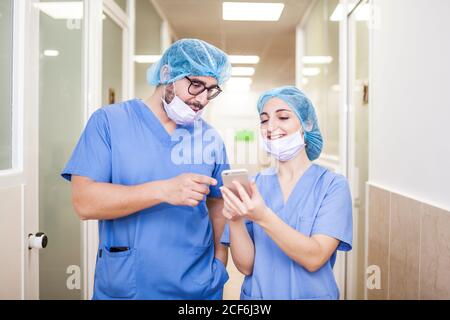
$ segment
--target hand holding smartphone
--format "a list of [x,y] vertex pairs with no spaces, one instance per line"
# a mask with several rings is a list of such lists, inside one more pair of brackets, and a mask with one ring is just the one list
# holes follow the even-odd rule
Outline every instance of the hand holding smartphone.
[[236,196],[240,198],[239,193],[233,181],[236,181],[240,183],[244,188],[247,192],[250,197],[251,197],[252,193],[251,192],[250,182],[248,174],[248,171],[245,169],[235,169],[231,170],[224,170],[222,173],[222,177],[224,186],[231,190]]

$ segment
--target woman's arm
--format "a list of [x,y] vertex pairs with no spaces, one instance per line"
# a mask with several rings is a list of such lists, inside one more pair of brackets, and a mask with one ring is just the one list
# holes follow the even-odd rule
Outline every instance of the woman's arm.
[[287,224],[283,221],[271,210],[266,205],[255,184],[252,182],[252,196],[250,197],[242,186],[238,182],[234,182],[239,193],[241,199],[234,195],[229,189],[224,187],[222,191],[225,199],[225,205],[231,206],[233,210],[241,216],[246,218],[260,225],[265,231],[270,236],[283,252],[296,262],[304,267],[310,272],[314,272],[321,268],[329,259],[339,244],[339,240],[325,235],[314,235],[310,237],[304,235]]
[[293,260],[304,267],[310,272],[315,272],[321,268],[330,258],[337,248],[339,244],[339,240],[325,235],[314,235],[310,237],[304,235],[287,224],[268,208],[267,212],[261,216],[261,217],[257,222],[280,248],[281,250]]
[[231,202],[227,192],[223,191],[227,188],[222,187],[221,189],[224,202],[224,206],[222,212],[224,217],[228,219],[229,229],[229,239],[232,258],[235,265],[239,271],[245,275],[250,275],[253,271],[255,252],[255,246],[248,232],[246,225],[245,220],[240,217],[237,210]]
[[245,275],[250,275],[253,271],[255,252],[254,244],[248,232],[244,219],[241,218],[234,221],[232,220],[229,221],[230,233],[230,246],[232,258],[234,263],[239,271]]

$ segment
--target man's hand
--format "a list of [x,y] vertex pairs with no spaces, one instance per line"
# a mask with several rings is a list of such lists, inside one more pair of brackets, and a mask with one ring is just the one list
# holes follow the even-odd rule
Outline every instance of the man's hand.
[[217,186],[217,181],[210,177],[197,174],[183,174],[174,178],[164,181],[164,188],[163,192],[164,196],[164,202],[178,206],[189,206],[194,207],[198,205],[210,191],[209,188],[210,185]]

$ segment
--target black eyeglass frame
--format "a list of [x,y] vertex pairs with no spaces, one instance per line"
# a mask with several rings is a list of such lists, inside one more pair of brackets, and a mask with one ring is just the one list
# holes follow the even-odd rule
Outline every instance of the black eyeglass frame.
[[[192,96],[197,96],[204,92],[206,90],[208,90],[207,100],[211,100],[215,98],[221,93],[224,91],[217,85],[212,86],[208,87],[202,82],[198,80],[193,80],[191,79],[187,76],[185,76],[185,80],[186,78],[190,83],[188,90],[189,94],[194,95]],[[195,83],[203,86],[203,90],[197,93],[193,93],[191,92],[191,88],[194,84]],[[217,89],[217,93],[211,96],[209,96],[209,90],[211,90],[212,89]]]

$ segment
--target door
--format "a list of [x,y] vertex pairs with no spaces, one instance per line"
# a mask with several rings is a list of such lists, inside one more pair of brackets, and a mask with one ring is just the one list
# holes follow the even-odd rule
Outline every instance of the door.
[[17,158],[13,161],[13,157],[17,155],[17,142],[13,140],[13,131],[17,130],[12,117],[14,109],[12,100],[13,68],[14,45],[13,41],[14,31],[14,5],[13,0],[0,2],[0,101],[0,242],[10,244],[4,248],[4,253],[0,257],[0,264],[2,268],[0,275],[0,299],[12,298],[19,300],[22,296],[22,281],[20,274],[8,272],[9,270],[22,267],[21,243],[23,235],[20,226],[22,222],[22,205],[21,201],[22,195],[23,172],[17,162]]
[[[92,296],[93,279],[96,251],[96,222],[80,222],[72,208],[70,186],[59,175],[68,160],[90,114],[102,105],[101,90],[102,12],[104,8],[111,8],[112,15],[121,17],[124,32],[122,62],[121,87],[117,87],[119,99],[129,98],[132,89],[131,54],[133,49],[131,40],[132,28],[128,28],[129,18],[115,1],[109,0],[40,1],[36,0],[1,0],[0,5],[0,242],[8,244],[0,257],[0,299],[86,299]],[[134,11],[134,0],[118,1],[121,6],[126,4],[130,13]],[[106,74],[105,81],[109,81],[110,76]]]
[[348,118],[348,148],[347,153],[348,177],[352,191],[354,224],[354,240],[353,251],[349,254],[348,273],[348,287],[350,299],[364,299],[365,286],[366,234],[365,230],[366,220],[366,183],[368,179],[369,144],[369,90],[370,86],[369,79],[369,29],[371,21],[371,7],[368,0],[354,1],[347,18],[348,28],[348,72],[347,99],[349,107]]
[[83,103],[84,92],[83,81],[83,67],[84,63],[83,52],[83,32],[85,27],[83,18],[84,4],[82,0],[76,0],[71,2],[53,1],[42,1],[37,4],[39,11],[39,98],[38,103],[39,115],[38,119],[39,137],[39,230],[46,233],[49,239],[47,248],[41,251],[39,257],[39,299],[83,299],[83,226],[74,211],[71,201],[70,184],[62,179],[60,175],[75,145],[84,126],[85,110]]
[[[47,234],[49,241],[47,248],[40,253],[39,270],[39,289],[40,299],[88,299],[92,297],[93,281],[97,248],[97,225],[95,221],[81,222],[74,211],[71,201],[70,183],[62,179],[60,174],[69,158],[91,113],[103,105],[119,102],[129,97],[129,74],[128,61],[131,60],[130,48],[128,44],[129,20],[127,15],[118,4],[126,7],[127,1],[93,0],[85,1],[80,0],[68,2],[58,0],[50,2],[66,15],[54,16],[40,7],[39,18],[39,146],[39,228]],[[94,65],[102,65],[102,68],[90,67]],[[95,92],[104,87],[101,94]]]
[[[37,109],[33,105],[37,98],[37,87],[29,85],[36,80],[37,56],[33,50],[36,44],[36,38],[30,37],[30,31],[36,22],[36,15],[30,14],[32,7],[31,1],[22,1],[6,0],[0,2],[0,243],[4,244],[0,262],[1,267],[0,278],[0,299],[22,299],[27,298],[34,299],[38,297],[37,286],[38,254],[37,250],[28,250],[28,235],[38,233],[37,208],[37,136],[37,123],[32,119],[37,119],[38,114]],[[25,272],[26,267],[31,272]]]
[[128,3],[131,9],[127,9],[127,0],[103,0],[102,31],[102,78],[101,93],[102,105],[108,105],[124,101],[133,97],[134,87],[134,72],[133,65],[134,67],[133,55],[130,53],[133,46],[134,32],[130,20],[130,14],[134,5]]

